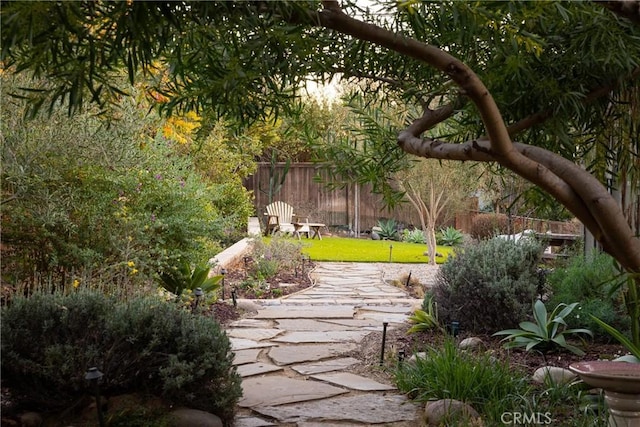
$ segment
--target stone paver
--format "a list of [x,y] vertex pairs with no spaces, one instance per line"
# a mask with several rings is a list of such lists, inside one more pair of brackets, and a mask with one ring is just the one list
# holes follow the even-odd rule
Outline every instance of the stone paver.
[[271,339],[283,333],[283,329],[265,328],[248,328],[245,327],[241,328],[227,329],[227,336],[235,338],[242,338],[251,340],[255,341],[259,341]]
[[352,343],[333,343],[330,345],[320,345],[316,344],[302,345],[284,345],[272,348],[269,352],[269,356],[276,364],[285,365],[304,362],[317,361],[333,357],[341,356],[356,349],[356,345]]
[[273,365],[268,363],[256,362],[257,363],[252,363],[240,365],[237,370],[241,377],[246,377],[263,374],[276,371],[284,369],[280,366]]
[[371,331],[291,331],[272,339],[271,341],[281,343],[321,343],[344,342],[358,342]]
[[246,318],[232,323],[227,331],[235,354],[234,364],[242,378],[243,396],[238,405],[241,409],[235,421],[238,427],[259,427],[273,425],[281,425],[302,427],[379,425],[405,427],[420,424],[420,406],[409,401],[392,386],[347,371],[360,362],[357,358],[357,344],[373,331],[382,330],[383,322],[387,322],[389,328],[405,322],[412,311],[422,301],[411,298],[397,288],[386,283],[384,277],[392,277],[388,270],[392,265],[345,263],[318,263],[312,275],[316,283],[312,288],[275,300],[253,301],[261,306]]
[[319,362],[294,365],[290,368],[303,375],[308,375],[315,374],[348,368],[349,367],[360,362],[359,360],[351,357],[344,358],[332,359]]
[[243,396],[238,405],[242,407],[271,406],[327,398],[348,392],[348,390],[316,381],[309,381],[289,378],[282,376],[264,376],[262,377],[252,377],[243,379],[242,385],[243,391]]
[[330,423],[338,421],[366,423],[366,425],[407,421],[412,421],[416,419],[415,411],[405,397],[397,395],[367,394],[360,394],[352,396],[342,396],[319,400],[288,405],[255,407],[255,411],[264,415],[275,418],[280,422],[297,423],[308,421],[323,422],[328,426],[337,424]]
[[261,353],[262,349],[259,348],[255,349],[250,349],[238,350],[234,351],[234,356],[233,365],[241,365],[243,364],[257,362],[259,354]]
[[313,378],[340,386],[356,390],[367,391],[374,391],[393,390],[395,387],[380,383],[371,379],[350,373],[344,372],[332,372],[328,373],[318,374],[310,376]]
[[275,306],[267,307],[257,313],[254,317],[258,319],[308,318],[351,318],[353,315],[353,307],[345,306],[326,306],[320,307],[311,305],[311,306],[290,307],[284,306]]

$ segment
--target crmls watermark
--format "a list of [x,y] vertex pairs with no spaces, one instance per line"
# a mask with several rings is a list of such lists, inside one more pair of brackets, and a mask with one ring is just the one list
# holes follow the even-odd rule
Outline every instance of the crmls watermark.
[[504,425],[550,425],[553,420],[550,412],[541,413],[541,412],[530,413],[514,412],[504,412],[501,416],[501,420]]

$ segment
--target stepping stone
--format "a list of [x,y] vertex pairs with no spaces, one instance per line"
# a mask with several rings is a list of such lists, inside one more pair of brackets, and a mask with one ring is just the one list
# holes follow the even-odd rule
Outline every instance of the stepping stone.
[[278,371],[283,369],[282,367],[270,364],[269,363],[257,362],[258,363],[253,363],[241,365],[236,369],[242,378],[246,377]]
[[243,395],[242,399],[238,403],[239,406],[253,408],[257,406],[267,406],[280,405],[318,399],[324,399],[347,392],[347,390],[319,382],[293,379],[282,376],[266,376],[260,377],[247,378],[242,381]]
[[277,406],[266,406],[252,407],[253,410],[263,415],[275,418],[281,423],[325,422],[340,426],[344,422],[361,423],[373,425],[406,421],[414,421],[419,419],[418,411],[422,409],[419,405],[413,403],[403,396],[393,395],[367,394],[360,394],[353,396],[340,396],[327,399]]
[[275,424],[257,417],[245,416],[247,417],[239,416],[234,421],[234,427],[264,427],[275,426]]
[[233,352],[234,356],[233,365],[240,365],[244,364],[257,362],[258,357],[262,349],[258,348],[256,349],[252,349],[238,350]]
[[409,314],[388,313],[372,312],[361,312],[357,314],[359,318],[372,320],[377,321],[380,323],[386,322],[391,323],[404,323],[408,321]]
[[276,329],[268,328],[270,329],[254,328],[235,328],[227,330],[227,335],[231,337],[238,338],[242,338],[257,341],[265,340],[270,339],[284,332],[280,329]]
[[295,343],[293,344],[304,343],[322,343],[345,342],[358,342],[371,332],[369,331],[323,331],[319,332],[307,331],[295,331],[291,332],[287,332],[283,335],[273,339],[272,342]]
[[231,346],[232,350],[237,351],[235,350],[240,350],[254,348],[261,348],[274,346],[276,344],[270,343],[266,343],[258,342],[253,340],[241,338],[236,338],[230,337],[229,339]]
[[367,306],[356,307],[358,311],[368,311],[388,313],[401,313],[399,314],[411,313],[413,307],[407,306],[373,306],[369,305]]
[[343,325],[324,322],[313,319],[277,319],[278,328],[289,331],[327,331],[352,330],[356,328]]
[[338,318],[352,318],[354,313],[353,307],[349,306],[298,306],[294,307],[284,306],[270,306],[260,311],[253,317],[259,319],[283,319],[287,318],[291,319],[300,318],[315,318],[319,319]]
[[350,343],[337,343],[339,344],[323,345],[319,344],[287,346],[287,345],[271,348],[269,352],[269,356],[277,365],[287,365],[296,363],[317,361],[346,354],[356,349],[356,344]]
[[270,328],[272,325],[270,321],[251,318],[245,318],[234,321],[229,324],[230,327],[235,328],[245,327],[250,328]]
[[383,322],[369,319],[328,319],[326,320],[322,320],[322,322],[337,324],[346,326],[354,329],[358,329],[368,327],[381,327]]
[[290,366],[292,369],[302,375],[308,375],[345,369],[360,362],[359,360],[351,357],[346,357],[311,363]]
[[366,391],[375,391],[394,390],[395,387],[380,383],[365,377],[345,372],[332,372],[320,374],[310,376],[312,378],[342,386],[355,390]]

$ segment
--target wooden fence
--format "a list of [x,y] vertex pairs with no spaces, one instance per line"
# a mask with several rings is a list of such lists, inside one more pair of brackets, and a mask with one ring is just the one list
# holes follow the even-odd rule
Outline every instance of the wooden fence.
[[[359,212],[359,228],[363,232],[376,225],[381,218],[392,218],[408,226],[420,226],[420,220],[412,205],[408,203],[401,204],[392,211],[385,209],[381,196],[373,193],[368,185],[357,188],[352,184],[339,189],[331,190],[314,179],[317,175],[326,180],[328,175],[312,163],[292,163],[282,186],[274,196],[272,201],[281,200],[293,206],[295,214],[304,217],[308,217],[309,221],[323,223],[330,227],[346,230],[350,229],[355,230],[357,208]],[[268,196],[269,182],[271,174],[281,176],[285,169],[285,163],[277,163],[271,171],[271,163],[260,163],[257,172],[245,180],[244,185],[248,190],[253,191],[256,213],[262,222],[266,204],[270,202]],[[470,232],[473,217],[478,214],[477,200],[471,199],[467,211],[458,213],[454,221],[448,224],[439,224],[439,226],[451,225],[464,232]],[[519,217],[529,228],[541,232],[549,230],[553,232],[568,232],[564,223]]]
[[[311,163],[295,163],[290,166],[281,189],[273,196],[273,201],[280,200],[292,205],[296,214],[304,217],[308,216],[310,221],[323,223],[330,226],[346,229],[355,229],[356,208],[359,212],[359,218],[360,230],[364,231],[377,224],[378,220],[382,218],[393,218],[406,224],[420,225],[419,219],[412,206],[405,204],[395,209],[391,212],[384,207],[381,196],[373,193],[370,186],[361,186],[357,188],[352,184],[333,190],[328,189],[325,185],[317,182],[314,178],[318,176],[324,179],[328,179],[328,175]],[[256,214],[262,218],[266,206],[269,202],[268,193],[270,174],[274,172],[276,176],[281,176],[285,168],[285,163],[278,163],[272,172],[270,163],[260,163],[256,173],[245,180],[245,187],[249,190],[253,191]]]

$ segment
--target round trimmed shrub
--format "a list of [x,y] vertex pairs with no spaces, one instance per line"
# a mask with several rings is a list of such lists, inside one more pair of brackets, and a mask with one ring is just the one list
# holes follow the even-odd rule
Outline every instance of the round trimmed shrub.
[[531,306],[537,294],[538,277],[536,272],[541,250],[539,243],[522,240],[517,242],[495,238],[466,246],[441,266],[432,293],[438,308],[439,319],[446,324],[457,320],[464,331],[479,333],[491,333],[508,328],[517,326],[519,322],[526,319],[531,310]]
[[2,371],[3,385],[11,388],[13,396],[20,396],[20,401],[37,409],[55,411],[67,408],[88,392],[84,374],[89,367],[96,366],[104,373],[101,389],[105,395],[135,392],[151,393],[162,397],[171,403],[211,412],[221,417],[226,424],[232,422],[236,404],[241,394],[241,380],[232,364],[233,356],[228,338],[214,319],[188,312],[178,306],[153,297],[136,297],[123,301],[92,290],[81,290],[67,295],[38,293],[30,297],[16,297],[2,311]]

